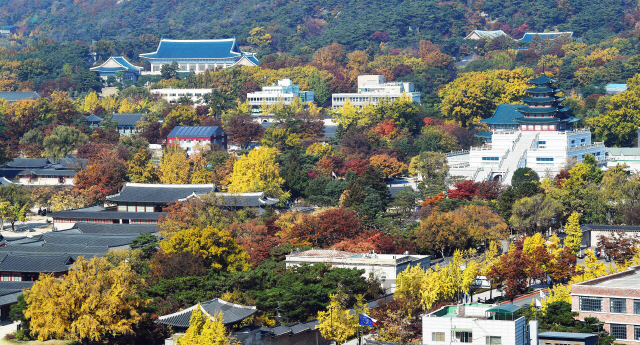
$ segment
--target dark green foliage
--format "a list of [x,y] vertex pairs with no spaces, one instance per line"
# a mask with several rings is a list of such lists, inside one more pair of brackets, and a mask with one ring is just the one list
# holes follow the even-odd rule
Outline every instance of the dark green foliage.
[[25,300],[25,294],[20,294],[17,299],[17,303],[11,305],[10,307],[9,318],[15,322],[18,321],[22,321],[23,326],[28,327],[28,320],[24,317],[24,312],[27,308],[27,304]]
[[178,76],[179,64],[175,61],[174,61],[170,64],[168,64],[162,65],[161,70],[161,75],[162,79],[168,79],[177,78]]
[[152,234],[146,233],[142,233],[132,241],[130,245],[131,249],[142,249],[145,254],[145,259],[149,259],[157,250],[158,237]]
[[198,302],[218,297],[227,291],[239,290],[249,294],[256,302],[259,310],[274,314],[278,312],[289,322],[305,321],[316,316],[318,310],[323,310],[329,302],[329,295],[339,291],[351,295],[363,293],[366,299],[377,298],[382,292],[377,281],[368,281],[362,278],[363,270],[332,268],[328,265],[322,264],[310,266],[306,265],[285,269],[284,262],[267,261],[252,270],[233,273],[212,273],[203,277],[187,277],[162,280],[145,291],[145,297],[153,298],[155,307],[169,307],[176,309],[190,306]]
[[543,192],[543,190],[536,181],[530,181],[532,182],[521,183],[517,186],[510,186],[505,189],[501,195],[496,206],[498,214],[507,220],[511,218],[513,204],[519,199],[526,197],[530,197]]
[[318,160],[317,156],[307,154],[297,149],[287,151],[283,154],[277,156],[276,160],[280,165],[280,175],[285,181],[283,189],[291,191],[291,198],[294,200],[304,195],[310,183],[310,179],[307,173],[310,170],[314,167]]
[[521,184],[530,182],[534,181],[535,183],[540,181],[538,174],[530,168],[526,167],[524,168],[519,168],[515,171],[511,181],[511,185],[517,187]]

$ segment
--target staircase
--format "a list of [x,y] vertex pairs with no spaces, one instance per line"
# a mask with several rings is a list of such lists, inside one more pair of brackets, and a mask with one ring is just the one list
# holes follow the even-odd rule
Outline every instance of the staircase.
[[507,176],[503,176],[503,181],[510,183],[512,177],[514,172],[523,164],[522,160],[526,158],[526,152],[533,144],[537,137],[538,132],[532,131],[522,131],[518,141],[514,144],[513,148],[501,162],[500,165],[501,169],[505,171],[508,169]]

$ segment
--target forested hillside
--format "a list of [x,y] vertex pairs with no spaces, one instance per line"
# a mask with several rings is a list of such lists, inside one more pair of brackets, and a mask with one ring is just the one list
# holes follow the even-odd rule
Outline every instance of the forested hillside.
[[634,28],[639,16],[635,2],[626,0],[597,1],[593,0],[542,0],[526,1],[474,0],[460,1],[409,0],[403,1],[375,0],[309,0],[305,1],[275,0],[270,1],[256,0],[243,1],[235,0],[173,0],[163,1],[141,0],[40,0],[1,0],[0,5],[0,25],[16,25],[20,27],[19,35],[36,40],[44,37],[62,41],[80,40],[89,43],[93,40],[135,40],[145,34],[168,38],[215,38],[236,36],[244,43],[253,28],[262,27],[271,37],[271,42],[262,46],[261,55],[275,52],[306,53],[334,42],[344,45],[348,50],[363,49],[385,42],[392,47],[404,48],[421,40],[429,40],[442,45],[444,52],[455,56],[461,40],[471,29],[501,29],[518,39],[524,32],[550,30],[573,31],[590,44],[625,30]]

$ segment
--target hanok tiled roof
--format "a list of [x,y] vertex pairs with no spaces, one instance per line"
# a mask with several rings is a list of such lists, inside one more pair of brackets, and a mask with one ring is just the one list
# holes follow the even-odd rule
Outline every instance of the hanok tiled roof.
[[468,35],[467,35],[466,39],[468,39],[475,33],[478,37],[483,38],[490,39],[502,36],[508,36],[504,31],[500,30],[487,31],[483,30],[474,30]]
[[229,207],[261,207],[267,205],[273,205],[277,204],[280,200],[266,197],[263,192],[255,192],[253,193],[215,193],[215,196],[218,198],[222,205]]
[[[223,324],[228,325],[237,323],[253,315],[258,311],[255,306],[245,306],[224,301],[220,299],[215,299],[210,301],[200,303],[201,309],[202,311],[211,317],[221,312],[223,316]],[[188,328],[192,312],[198,306],[196,305],[186,309],[172,314],[161,316],[155,321],[158,323],[181,328]]]
[[544,84],[557,83],[557,79],[553,79],[548,77],[545,75],[540,75],[539,77],[528,80],[528,83],[533,84]]
[[281,325],[270,327],[261,327],[260,331],[262,334],[269,335],[273,337],[281,336],[286,335],[294,335],[302,332],[315,330],[316,326],[320,324],[318,320],[302,323],[298,323],[287,325]]
[[131,244],[133,240],[138,236],[138,234],[118,235],[88,234],[69,234],[53,232],[43,234],[42,239],[45,244],[68,245],[79,245],[91,247],[123,247]]
[[0,281],[0,306],[5,306],[13,304],[17,302],[18,297],[22,294],[24,289],[29,289],[36,281]]
[[8,103],[14,102],[25,99],[36,99],[40,98],[40,96],[37,92],[33,91],[13,91],[9,92],[0,92],[0,99],[5,99]]
[[52,163],[47,158],[15,158],[6,164],[7,167],[12,168],[42,168]]
[[573,32],[549,32],[545,33],[525,33],[525,34],[520,40],[520,41],[527,42],[531,42],[533,38],[537,35],[538,35],[542,38],[549,39],[554,39],[561,36],[566,36],[571,37],[573,36]]
[[137,72],[143,69],[142,67],[135,66],[130,63],[122,56],[116,57],[111,57],[100,66],[90,68],[91,71],[100,72]]
[[103,255],[107,253],[109,249],[108,247],[91,247],[84,245],[69,245],[49,244],[45,243],[41,245],[31,244],[33,245],[9,244],[0,248],[0,254],[25,255],[29,255],[41,257],[48,255],[58,255],[67,254],[75,256],[84,256],[88,258],[91,257]]
[[57,169],[69,169],[80,170],[86,167],[88,162],[88,159],[77,158],[65,157],[67,158],[62,158],[57,162],[51,165],[52,168]]
[[67,210],[48,213],[48,217],[61,218],[88,219],[98,219],[107,220],[120,219],[143,220],[158,220],[159,215],[165,215],[165,212],[129,212],[107,211],[91,211],[79,210]]
[[154,184],[132,183],[126,183],[120,193],[106,198],[111,202],[133,202],[164,203],[175,202],[184,199],[193,195],[205,195],[214,191],[215,186],[212,184]]
[[479,122],[488,124],[501,125],[517,125],[516,118],[521,118],[524,116],[516,109],[527,107],[526,105],[500,104],[497,108],[492,117],[490,118],[480,120]]
[[16,254],[12,254],[6,256],[0,263],[0,272],[11,272],[34,273],[52,273],[67,272],[70,265],[72,265],[74,260],[69,255],[63,254],[59,255],[41,256],[24,255]]
[[99,117],[94,114],[85,117],[86,122],[92,122],[90,123],[97,122],[99,122],[98,123],[104,120],[104,118]]
[[202,137],[211,138],[209,137],[224,135],[224,131],[220,127],[216,126],[177,126],[168,134],[167,138],[182,137]]
[[146,115],[142,113],[116,113],[111,116],[110,120],[115,121],[117,121],[119,127],[120,126],[135,126],[137,122],[146,117]]
[[153,233],[158,232],[158,225],[154,224],[145,224],[141,225],[135,224],[113,224],[97,223],[77,222],[74,227],[83,233],[88,234],[130,234]]
[[240,57],[242,54],[236,42],[235,38],[227,39],[193,40],[180,40],[162,39],[160,42],[156,52],[150,53],[140,54],[140,58],[154,59],[224,59]]

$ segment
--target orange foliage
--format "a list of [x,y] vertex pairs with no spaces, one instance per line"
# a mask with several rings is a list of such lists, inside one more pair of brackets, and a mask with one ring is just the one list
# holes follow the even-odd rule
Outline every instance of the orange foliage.
[[392,119],[386,119],[378,124],[371,130],[375,133],[390,139],[396,139],[400,134],[397,129],[397,125]]
[[406,166],[395,158],[391,157],[388,155],[375,155],[370,158],[370,162],[376,169],[380,169],[385,175],[385,178],[395,176],[401,174],[405,170]]

